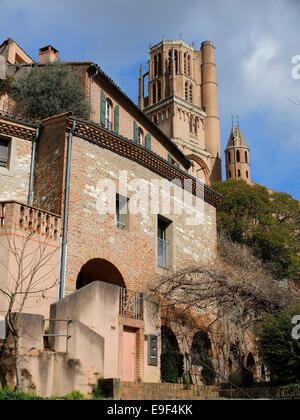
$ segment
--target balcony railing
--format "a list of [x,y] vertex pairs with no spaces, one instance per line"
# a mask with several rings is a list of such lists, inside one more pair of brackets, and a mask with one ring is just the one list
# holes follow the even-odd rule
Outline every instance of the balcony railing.
[[131,292],[126,290],[125,288],[120,288],[120,302],[119,311],[120,315],[136,319],[143,319],[143,297],[142,293]]
[[168,262],[169,264],[168,257],[168,247],[169,243],[166,241],[160,238],[158,238],[157,246],[158,245],[157,251],[158,265],[164,268],[168,268]]

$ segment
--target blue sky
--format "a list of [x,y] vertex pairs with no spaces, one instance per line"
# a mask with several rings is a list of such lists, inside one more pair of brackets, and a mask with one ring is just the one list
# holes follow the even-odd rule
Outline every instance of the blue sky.
[[300,79],[292,78],[292,57],[300,54],[300,28],[299,24],[300,10],[300,0],[187,0],[183,2],[175,0],[63,0],[47,2],[42,0],[0,0],[0,43],[11,36],[33,59],[38,60],[38,48],[50,44],[58,49],[60,58],[66,61],[72,60],[79,61],[90,60],[96,62],[136,103],[137,99],[137,80],[140,63],[147,65],[149,42],[153,45],[162,40],[163,34],[169,39],[178,39],[181,32],[184,40],[190,44],[194,41],[197,50],[203,40],[212,40],[216,47],[217,80],[219,87],[219,111],[221,123],[221,145],[224,150],[230,131],[232,114],[239,114],[241,128],[250,149],[251,180],[280,191],[285,191],[300,201],[300,129]]

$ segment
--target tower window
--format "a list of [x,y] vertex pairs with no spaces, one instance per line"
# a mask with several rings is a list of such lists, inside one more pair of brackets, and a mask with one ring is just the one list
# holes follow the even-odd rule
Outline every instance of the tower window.
[[172,55],[172,51],[170,48],[168,55],[168,74],[172,73],[171,72],[171,67]]
[[246,172],[246,177],[249,178],[249,174],[247,169]]
[[188,54],[184,53],[184,74],[186,74],[187,62],[186,63],[187,59],[187,55]]
[[237,162],[240,162],[240,152],[238,149],[236,153]]
[[227,152],[228,161],[230,164],[231,160],[231,156],[230,151]]
[[158,74],[158,64],[157,57],[155,54],[154,59],[154,76],[155,78]]
[[162,73],[162,60],[161,53],[159,53],[158,56],[158,75],[160,76]]
[[190,77],[191,73],[191,58],[189,54],[188,56],[188,74]]
[[229,171],[229,178],[231,178],[231,171]]
[[152,88],[153,94],[153,104],[157,103],[156,102],[156,84],[154,83]]
[[193,100],[193,89],[191,84],[190,86],[190,90],[189,88],[190,92],[189,91],[190,94],[190,101],[192,104]]
[[175,66],[175,71],[177,75],[178,72],[178,55],[177,50],[174,50]]
[[191,116],[190,121],[190,132],[193,132],[193,119]]
[[195,118],[194,125],[194,134],[197,134],[198,120],[198,118]]
[[241,175],[241,173],[239,169],[238,170],[238,177],[242,176]]
[[188,84],[189,83],[185,82],[185,99],[187,102],[188,98]]
[[245,153],[245,162],[248,163],[248,155],[246,150]]
[[161,99],[161,84],[159,80],[157,83],[157,100],[160,101]]

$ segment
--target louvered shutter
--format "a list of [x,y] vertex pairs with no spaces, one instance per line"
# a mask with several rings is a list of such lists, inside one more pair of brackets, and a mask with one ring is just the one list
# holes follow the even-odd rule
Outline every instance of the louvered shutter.
[[150,133],[147,133],[146,137],[145,135],[145,148],[149,149],[150,151],[151,149],[151,137]]
[[137,144],[139,142],[138,127],[137,123],[136,122],[135,120],[134,122],[134,140]]
[[101,89],[101,100],[100,117],[100,122],[105,128],[106,122],[106,99],[105,94]]
[[114,111],[114,130],[116,134],[119,134],[119,107],[117,104]]

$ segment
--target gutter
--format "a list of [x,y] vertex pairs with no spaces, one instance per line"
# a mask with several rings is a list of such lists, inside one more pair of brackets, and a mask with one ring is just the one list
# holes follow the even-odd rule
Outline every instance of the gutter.
[[65,292],[65,277],[66,267],[67,245],[67,236],[68,222],[69,200],[70,181],[71,163],[72,139],[73,133],[76,127],[76,119],[74,119],[72,128],[69,133],[68,137],[67,150],[66,172],[65,179],[64,206],[63,221],[63,230],[62,235],[60,257],[59,284],[58,298],[60,299],[64,298]]
[[36,149],[37,143],[40,133],[40,127],[37,127],[36,132],[35,138],[32,145],[32,151],[31,162],[30,173],[29,184],[28,195],[27,204],[30,205],[32,204],[33,181],[34,179],[35,161]]

